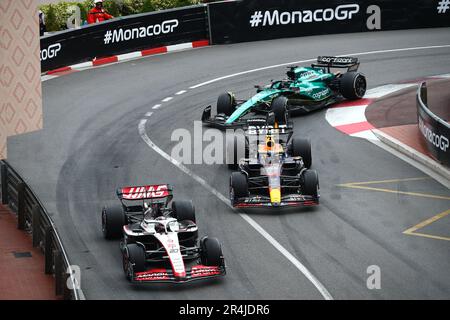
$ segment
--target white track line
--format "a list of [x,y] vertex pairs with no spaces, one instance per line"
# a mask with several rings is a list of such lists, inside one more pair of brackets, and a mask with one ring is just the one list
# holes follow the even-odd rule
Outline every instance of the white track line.
[[153,114],[153,112],[148,112],[144,115],[147,117],[151,117]]
[[153,106],[152,109],[156,110],[157,109],[161,107],[161,104],[157,104]]
[[[332,296],[320,281],[299,261],[252,218],[246,214],[237,212],[247,222],[271,244],[293,264],[318,290],[325,300],[333,300]],[[146,126],[147,119],[142,119],[139,124],[139,134],[146,144],[160,155],[196,181],[229,207],[234,210],[230,203],[229,199],[207,183],[204,179],[194,173],[185,166],[158,147],[147,135],[145,126]]]
[[[227,75],[204,82],[190,87],[190,89],[195,89],[215,82],[234,77],[246,74],[260,71],[275,68],[284,66],[304,63],[311,62],[315,62],[317,58],[312,58],[314,59],[309,59],[290,62],[268,66],[263,67],[249,70]],[[450,48],[450,44],[445,45],[425,46],[419,47],[415,47],[392,49],[380,50],[355,53],[351,53],[338,55],[338,57],[345,56],[357,56],[375,54],[386,53],[407,51],[420,50],[442,48]]]
[[168,97],[164,99],[163,98],[162,102],[168,102],[174,98],[172,97]]
[[190,87],[190,89],[195,89],[212,83],[230,78],[246,74],[260,71],[284,66],[292,64],[297,64],[316,61],[316,59],[306,59],[308,60],[304,60],[293,62],[285,63],[274,65],[258,68],[240,72],[224,76],[207,81]]
[[177,95],[181,95],[187,92],[186,90],[182,90],[176,93],[174,94]]

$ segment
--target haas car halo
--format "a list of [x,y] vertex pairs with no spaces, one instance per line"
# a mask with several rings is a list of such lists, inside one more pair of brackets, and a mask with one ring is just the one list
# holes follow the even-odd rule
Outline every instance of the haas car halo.
[[172,201],[173,195],[171,186],[167,184],[127,187],[116,190],[121,204],[102,208],[102,231],[106,239],[113,239],[122,238],[120,245],[122,255],[124,272],[128,280],[135,283],[152,282],[172,282],[179,283],[221,276],[226,275],[225,264],[220,243],[216,238],[202,237],[199,241],[194,207],[191,201]]
[[[319,56],[316,63],[308,67],[289,66],[286,79],[274,81],[264,86],[255,86],[258,92],[248,100],[237,100],[231,92],[221,94],[217,101],[217,112],[216,116],[211,116],[211,105],[205,108],[202,115],[202,122],[206,125],[221,128],[236,127],[250,125],[251,119],[263,117],[273,109],[272,103],[275,98],[283,96],[288,99],[287,109],[291,115],[307,113],[346,100],[362,99],[366,91],[367,84],[365,76],[357,71],[359,67],[359,59],[352,57],[339,57]],[[341,73],[338,69],[347,69],[347,72]]]

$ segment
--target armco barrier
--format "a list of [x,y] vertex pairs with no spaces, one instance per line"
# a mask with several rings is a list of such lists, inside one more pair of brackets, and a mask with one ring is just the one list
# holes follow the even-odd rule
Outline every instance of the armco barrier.
[[87,26],[77,29],[64,31],[57,34],[41,38],[41,72],[47,71],[90,60],[95,58],[121,54],[140,50],[205,39],[209,39],[207,11],[207,5],[194,6],[117,18],[113,20]]
[[[450,26],[450,9],[444,5],[440,5],[438,0],[350,0],[346,1],[336,0],[245,0],[241,1],[212,3],[208,5],[210,24],[211,44],[217,44],[294,37],[327,34],[420,28]],[[273,50],[283,50],[274,46]]]
[[[0,161],[1,185],[2,204],[8,205],[17,215],[18,224],[17,225],[18,229],[27,231],[32,234],[32,239],[33,247],[39,247],[45,256],[45,261],[44,272],[47,274],[53,274],[55,279],[55,294],[62,297],[67,300],[77,300],[81,299],[82,294],[75,277],[72,273],[72,269],[57,231],[51,219],[43,206],[30,188],[24,181],[6,161]],[[70,284],[71,290],[67,284]]]
[[443,164],[450,167],[450,124],[436,116],[435,114],[431,112],[427,105],[427,89],[426,84],[424,81],[419,87],[416,98],[417,102],[418,125],[428,149],[433,156]]

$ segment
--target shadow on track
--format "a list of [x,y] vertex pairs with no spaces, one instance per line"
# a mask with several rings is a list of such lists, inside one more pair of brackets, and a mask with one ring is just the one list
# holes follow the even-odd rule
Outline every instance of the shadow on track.
[[275,216],[280,216],[298,214],[313,214],[319,212],[318,206],[313,207],[300,207],[270,208],[256,208],[240,209],[235,211],[239,213],[244,213],[250,215],[250,216],[254,215]]

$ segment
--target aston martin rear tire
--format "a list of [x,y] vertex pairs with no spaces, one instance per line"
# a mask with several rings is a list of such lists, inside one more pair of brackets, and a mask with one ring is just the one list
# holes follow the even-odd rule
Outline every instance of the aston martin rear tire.
[[351,71],[351,72],[344,73],[340,79],[340,92],[344,98],[350,100],[354,100],[363,98],[365,94],[367,87],[367,83],[366,79],[364,75],[358,72]]

